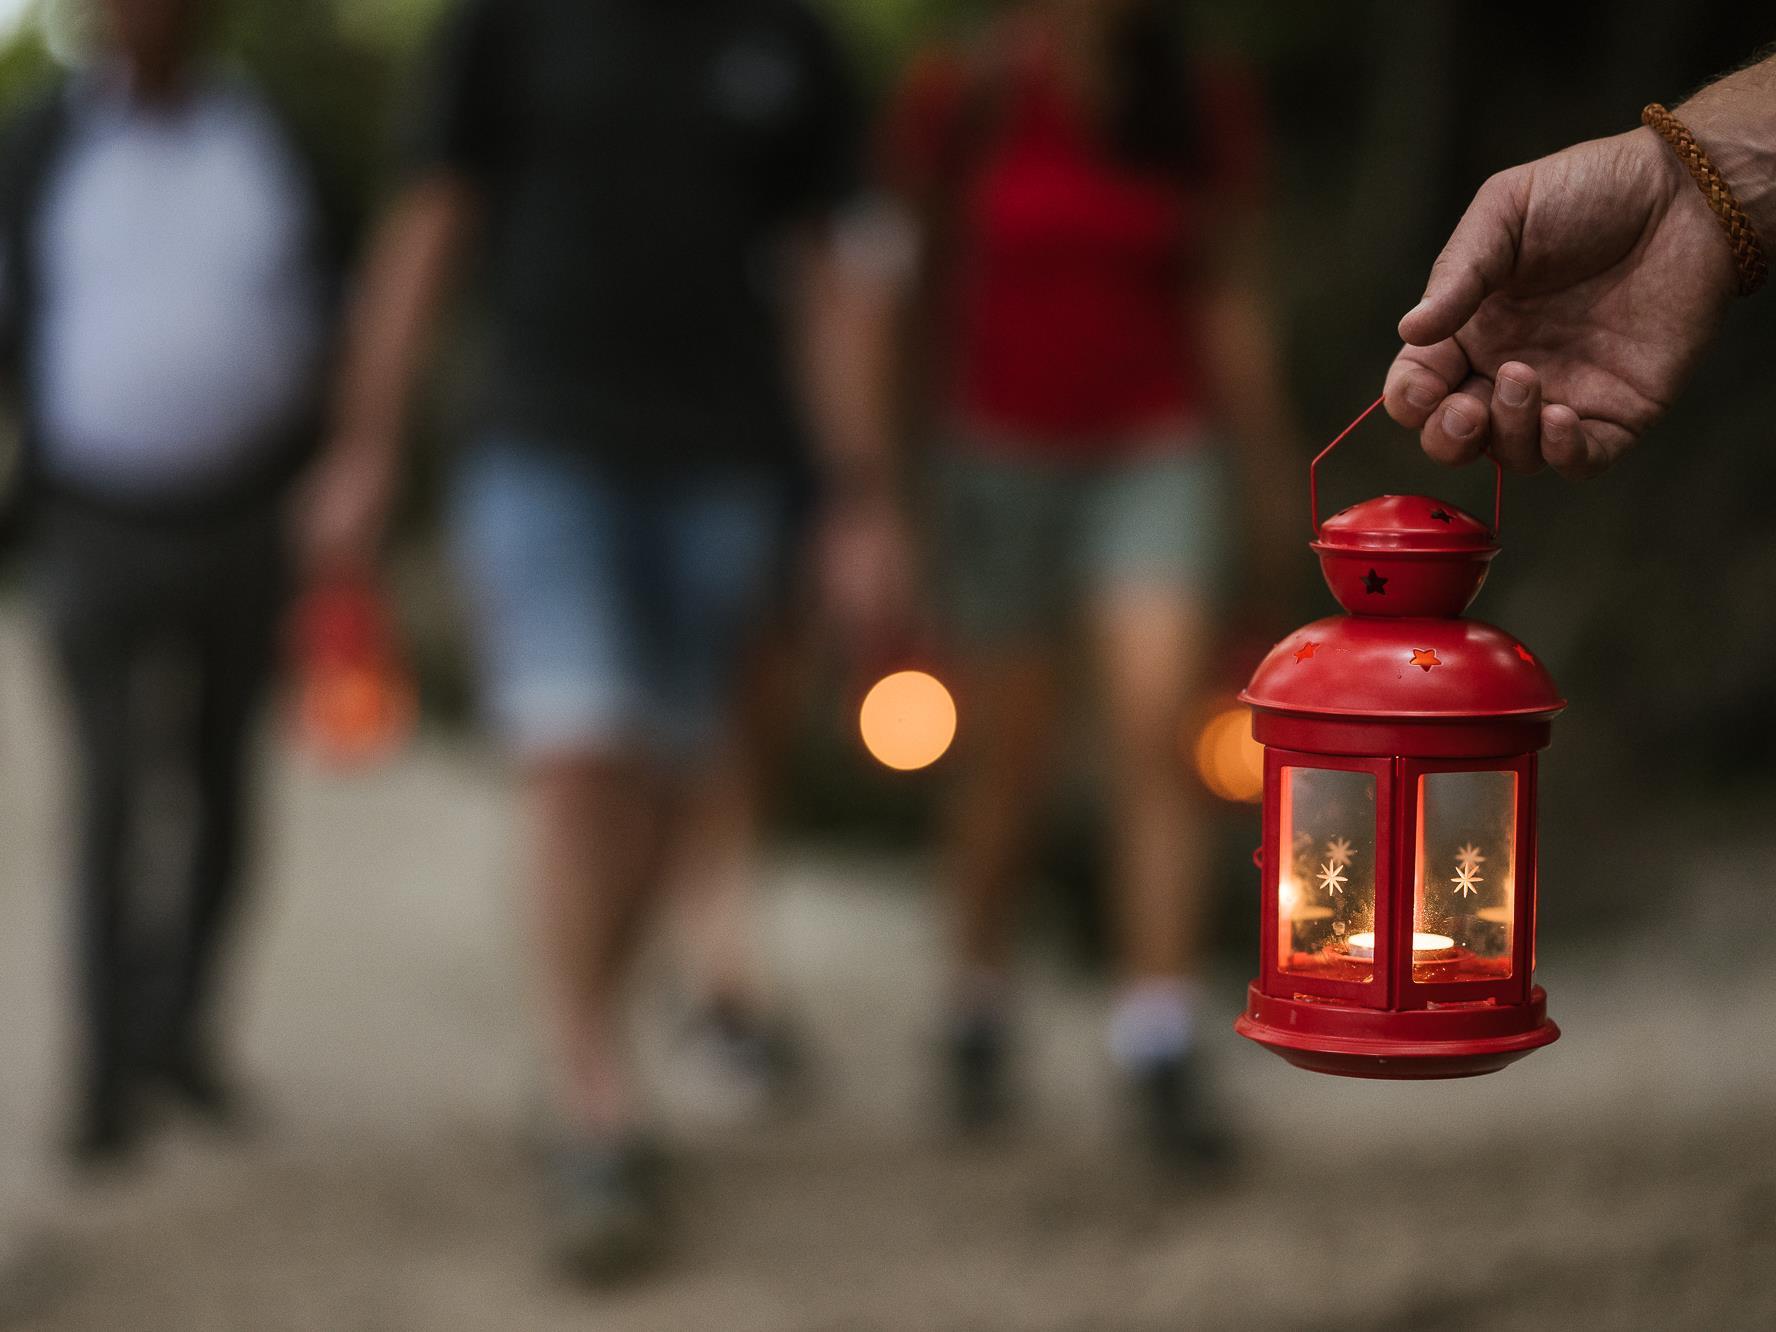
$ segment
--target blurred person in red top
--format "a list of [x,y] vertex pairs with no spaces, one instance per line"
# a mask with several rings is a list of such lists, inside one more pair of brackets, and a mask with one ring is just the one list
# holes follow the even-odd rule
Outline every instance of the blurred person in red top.
[[1260,529],[1234,516],[1225,462],[1274,463],[1289,435],[1258,267],[1263,138],[1257,96],[1235,73],[1192,55],[1180,7],[1155,0],[1047,0],[1011,8],[971,47],[929,50],[913,62],[886,124],[885,178],[916,227],[920,274],[913,335],[900,341],[924,359],[907,400],[923,404],[936,439],[939,576],[949,648],[958,656],[965,743],[946,870],[955,898],[958,957],[948,1055],[954,1114],[965,1129],[990,1126],[1007,1112],[1007,989],[1016,902],[1055,741],[1059,652],[1077,626],[1090,651],[1107,737],[1119,991],[1109,1036],[1155,1153],[1181,1165],[1213,1159],[1226,1145],[1206,1106],[1194,1053],[1203,862],[1198,795],[1184,772],[1181,726],[1203,671],[1218,582],[1234,537]]

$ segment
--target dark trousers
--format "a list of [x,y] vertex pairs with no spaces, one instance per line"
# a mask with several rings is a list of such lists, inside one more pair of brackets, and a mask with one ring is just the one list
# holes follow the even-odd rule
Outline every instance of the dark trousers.
[[221,946],[240,898],[250,799],[252,731],[272,672],[285,583],[279,511],[267,504],[223,519],[161,526],[53,505],[42,515],[35,571],[73,726],[72,758],[77,789],[76,913],[82,1041],[81,1081],[89,1096],[116,1096],[143,1064],[191,1057],[207,1038]]

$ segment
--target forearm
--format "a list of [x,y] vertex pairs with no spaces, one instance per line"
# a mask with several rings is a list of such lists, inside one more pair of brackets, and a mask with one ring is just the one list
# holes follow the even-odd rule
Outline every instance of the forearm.
[[1224,291],[1212,296],[1205,326],[1217,414],[1243,443],[1259,449],[1288,434],[1292,424],[1282,389],[1277,348],[1271,322],[1258,294],[1242,291]]
[[871,490],[897,484],[900,461],[894,443],[895,332],[900,283],[891,273],[846,259],[830,243],[812,243],[808,252],[798,338],[803,385],[821,461],[830,481],[840,489]]
[[1204,346],[1217,413],[1248,451],[1270,453],[1291,436],[1294,424],[1283,382],[1273,296],[1266,269],[1269,251],[1259,238],[1261,231],[1243,226],[1239,237],[1221,245],[1213,281],[1202,299]]
[[1767,250],[1776,246],[1776,55],[1712,83],[1675,109],[1678,116],[1701,143],[1745,210]]
[[395,205],[376,235],[348,320],[339,389],[335,407],[335,430],[344,447],[392,449],[404,432],[408,405],[434,322],[454,268],[474,208],[466,183],[442,175],[412,187]]

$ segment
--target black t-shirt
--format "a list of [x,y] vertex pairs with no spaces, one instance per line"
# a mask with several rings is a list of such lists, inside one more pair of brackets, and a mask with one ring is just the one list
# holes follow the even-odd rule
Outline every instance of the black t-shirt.
[[799,436],[776,307],[783,247],[801,223],[828,215],[857,189],[860,111],[841,58],[829,36],[798,0],[464,0],[444,29],[409,157],[410,167],[462,171],[484,196],[487,342],[476,411],[480,430],[589,451],[598,457],[639,465],[708,461],[775,462],[795,457]]

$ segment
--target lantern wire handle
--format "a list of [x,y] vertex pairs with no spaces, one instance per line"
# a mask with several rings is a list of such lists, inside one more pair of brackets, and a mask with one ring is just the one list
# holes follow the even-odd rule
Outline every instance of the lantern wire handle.
[[[1321,528],[1318,499],[1318,469],[1322,461],[1378,409],[1384,405],[1385,393],[1368,406],[1317,454],[1310,465],[1310,504],[1313,536],[1319,538]],[[1495,539],[1501,530],[1503,471],[1500,461],[1488,451],[1486,456],[1495,468],[1495,491],[1492,533]]]

